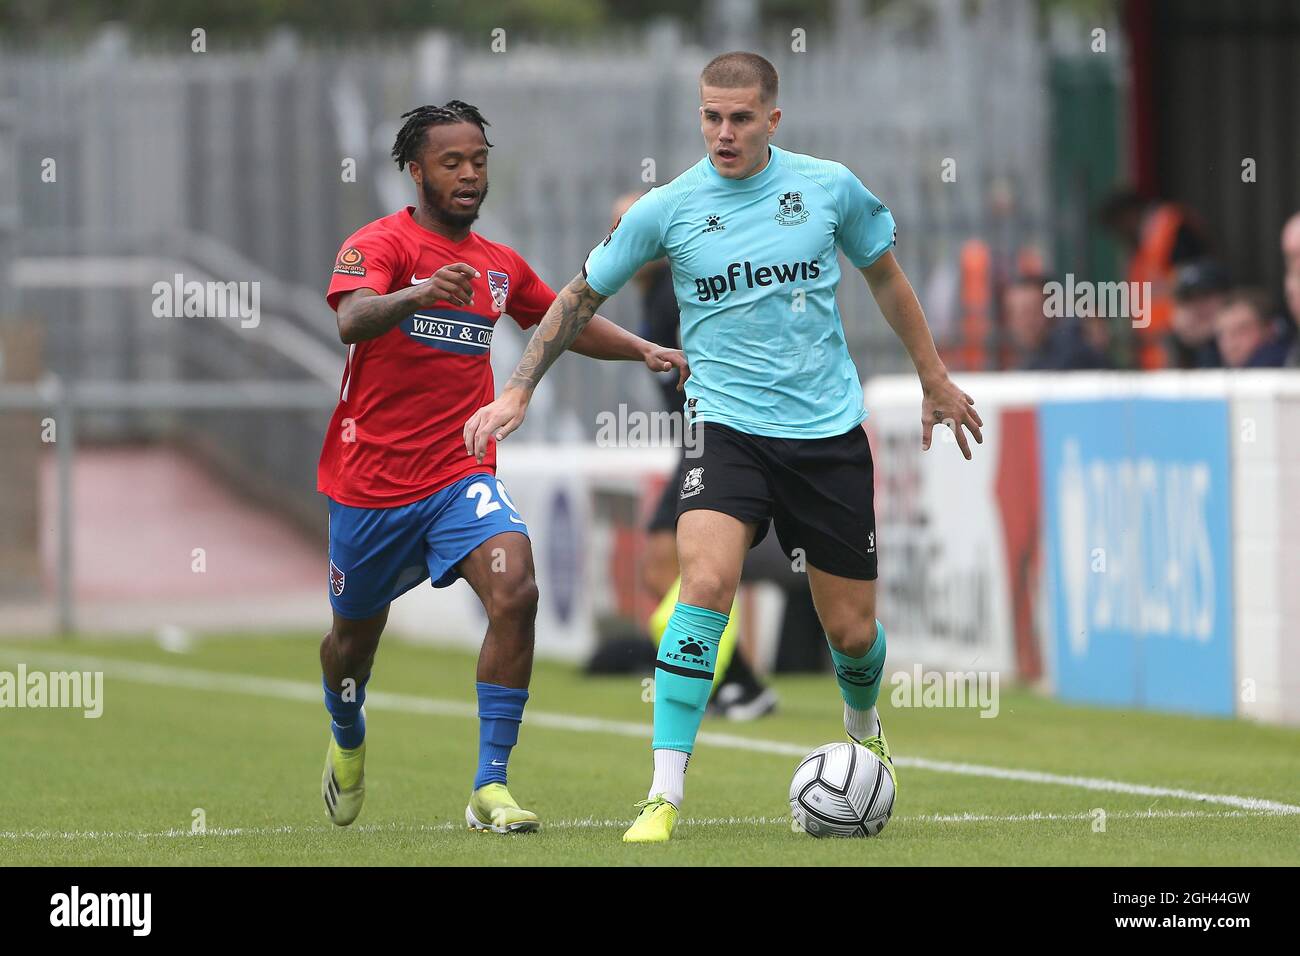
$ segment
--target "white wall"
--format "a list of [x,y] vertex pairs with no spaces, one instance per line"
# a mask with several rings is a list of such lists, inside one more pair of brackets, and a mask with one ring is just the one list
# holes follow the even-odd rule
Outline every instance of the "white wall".
[[[1238,714],[1266,721],[1300,723],[1300,372],[959,374],[958,383],[975,397],[985,423],[985,442],[967,463],[954,443],[939,434],[929,453],[920,453],[920,389],[913,376],[876,377],[866,389],[876,467],[877,513],[882,570],[879,612],[890,636],[891,663],[961,670],[997,670],[1007,678],[1019,676],[1025,650],[1014,645],[1011,592],[997,490],[998,473],[1011,467],[998,422],[1006,411],[1039,410],[1047,403],[1121,399],[1222,400],[1227,408],[1231,480],[1232,654]],[[676,462],[673,449],[608,449],[587,445],[509,445],[500,450],[501,476],[530,528],[542,597],[538,623],[538,655],[578,661],[595,647],[597,615],[610,608],[610,528],[593,514],[594,495],[612,493],[634,499]],[[478,646],[486,624],[471,590],[462,582],[440,592],[423,585],[394,604],[391,627],[408,637]],[[1046,549],[1039,548],[1043,565],[1034,598],[1034,626],[1046,689],[1055,688],[1056,647]],[[759,634],[772,631],[781,602],[760,602]],[[908,592],[908,576],[920,573],[923,585]]]

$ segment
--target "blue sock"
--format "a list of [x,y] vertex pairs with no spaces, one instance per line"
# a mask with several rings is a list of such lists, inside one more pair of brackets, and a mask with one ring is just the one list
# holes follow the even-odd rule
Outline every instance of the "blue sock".
[[691,753],[712,688],[716,658],[722,634],[728,622],[727,614],[678,602],[659,643],[656,665],[653,749],[667,749]]
[[527,689],[516,689],[488,683],[476,682],[480,727],[479,762],[473,785],[475,790],[489,783],[507,784],[507,766],[511,750],[517,742],[525,704],[529,696]]
[[365,690],[369,676],[356,687],[355,700],[345,700],[342,694],[331,691],[323,675],[322,679],[325,706],[332,718],[331,729],[338,746],[345,749],[354,749],[360,746],[365,736],[365,721],[362,709],[365,699]]
[[863,711],[870,710],[875,704],[878,698],[886,650],[885,633],[881,624],[877,620],[875,641],[865,655],[856,658],[843,654],[831,646],[830,650],[839,687],[844,701],[852,708]]

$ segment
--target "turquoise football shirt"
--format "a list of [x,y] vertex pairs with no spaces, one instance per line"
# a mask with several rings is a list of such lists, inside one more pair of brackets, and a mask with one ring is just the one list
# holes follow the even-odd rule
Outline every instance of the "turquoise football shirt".
[[668,184],[653,189],[635,203],[585,261],[584,274],[589,285],[604,296],[614,295],[645,262],[668,256],[681,315],[681,340],[692,369],[685,391],[696,420],[720,423],[749,434],[795,438],[824,438],[844,434],[866,418],[861,384],[847,347],[835,293],[841,275],[836,248],[856,267],[868,266],[895,243],[893,214],[842,164],[770,147],[770,160],[761,171],[741,181],[720,176],[707,156]]

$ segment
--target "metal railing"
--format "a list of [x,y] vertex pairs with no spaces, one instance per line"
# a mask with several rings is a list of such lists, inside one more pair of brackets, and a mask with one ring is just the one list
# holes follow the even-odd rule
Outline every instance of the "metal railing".
[[53,414],[56,463],[56,492],[57,536],[55,549],[57,630],[65,636],[76,632],[74,536],[76,524],[73,490],[73,472],[78,441],[78,419],[84,412],[105,410],[140,411],[148,410],[265,412],[272,411],[327,411],[335,405],[337,395],[321,384],[248,381],[233,383],[133,383],[101,382],[69,384],[52,375],[36,385],[0,384],[0,411],[47,411]]
[[[337,48],[289,43],[233,52],[181,53],[112,29],[80,49],[0,48],[0,314],[36,317],[44,326],[45,366],[56,377],[38,389],[3,386],[0,396],[16,408],[49,408],[62,417],[59,441],[152,439],[178,422],[249,488],[281,487],[283,507],[292,509],[314,462],[345,357],[323,295],[337,251],[354,229],[412,201],[412,185],[387,156],[402,112],[419,103],[459,98],[478,104],[492,123],[491,195],[476,230],[516,248],[552,286],[566,282],[607,228],[615,195],[670,180],[702,155],[696,108],[698,73],[723,36],[700,40],[667,21],[650,29],[545,43],[510,40],[506,54],[492,53],[480,39],[439,32]],[[1018,0],[971,4],[925,0],[863,17],[855,4],[837,4],[833,28],[811,30],[803,53],[785,32],[762,33],[756,20],[725,42],[768,54],[782,76],[780,146],[843,161],[897,213],[900,257],[936,325],[955,302],[954,265],[961,242],[987,230],[990,191],[1014,193],[1014,215],[999,224],[1019,242],[1047,240],[1048,91],[1036,3]],[[568,360],[549,375],[520,434],[523,442],[592,438],[599,412],[627,404],[659,407],[650,377],[613,364]],[[158,319],[150,313],[150,288],[180,270],[188,279],[260,282],[263,314],[255,330],[212,319]],[[848,269],[839,293],[848,344],[863,376],[906,368],[906,357],[859,278]],[[491,357],[498,382],[513,369],[525,336],[502,322]],[[631,290],[610,300],[600,311],[629,328],[640,325],[640,304]],[[253,421],[225,413],[237,407],[264,412]],[[947,159],[956,160],[956,182],[940,177]],[[40,179],[47,158],[57,163],[57,179]],[[6,229],[21,227],[21,248],[7,238]]]
[[[493,124],[492,192],[478,229],[517,248],[553,286],[566,282],[608,227],[610,203],[621,192],[668,181],[702,153],[696,109],[698,71],[714,51],[671,22],[650,29],[547,44],[515,42],[499,55],[471,37],[438,32],[356,48],[326,49],[288,42],[236,53],[175,54],[119,34],[72,53],[9,49],[0,61],[0,87],[26,103],[15,130],[23,170],[37,170],[46,155],[59,160],[59,182],[22,185],[23,257],[108,254],[98,236],[111,236],[132,255],[171,255],[174,234],[200,235],[239,256],[211,269],[225,279],[275,278],[303,294],[281,308],[303,333],[329,341],[334,328],[321,299],[336,252],[353,229],[412,200],[412,186],[387,157],[400,113],[414,104],[457,97],[479,104]],[[867,20],[843,4],[833,28],[812,31],[807,52],[795,51],[788,33],[753,34],[745,42],[771,57],[781,72],[784,116],[776,141],[787,148],[842,160],[897,212],[900,260],[936,316],[945,309],[939,291],[963,240],[985,229],[992,185],[1015,193],[1015,230],[1023,240],[1046,239],[1047,88],[1036,4],[1021,0],[975,4],[930,1],[889,7]],[[52,371],[73,378],[139,379],[139,299],[66,290],[24,292],[23,310],[50,315]],[[524,426],[534,440],[595,431],[595,412],[627,399],[627,378],[612,368],[556,370],[554,416],[533,415]],[[905,368],[906,359],[858,277],[847,276],[840,296],[850,348],[866,375]],[[631,292],[606,304],[607,314],[626,325],[639,324],[639,305]],[[502,336],[498,375],[514,366],[511,336]],[[96,352],[94,373],[84,371],[83,336]],[[956,161],[957,182],[940,179],[945,159]],[[84,315],[93,307],[94,325],[66,317]]]

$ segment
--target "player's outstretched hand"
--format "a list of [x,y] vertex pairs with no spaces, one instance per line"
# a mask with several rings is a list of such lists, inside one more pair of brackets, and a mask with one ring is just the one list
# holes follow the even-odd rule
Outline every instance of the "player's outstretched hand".
[[677,386],[677,390],[681,391],[690,375],[690,367],[683,351],[656,346],[646,354],[645,363],[653,372],[660,373],[674,368],[678,369],[679,375]]
[[[457,306],[467,306],[473,303],[472,280],[479,277],[479,272],[466,263],[454,263],[437,270],[430,278],[413,282],[418,290],[418,300],[421,306],[428,307],[439,301],[446,301]],[[419,276],[412,276],[414,281]]]
[[469,419],[464,427],[463,434],[467,452],[481,462],[485,456],[491,439],[499,442],[520,426],[524,420],[528,403],[528,396],[521,388],[507,388],[496,400],[480,409]]
[[972,457],[967,437],[961,429],[966,428],[978,443],[982,443],[982,421],[974,406],[974,399],[962,391],[946,375],[937,381],[923,385],[923,397],[922,418],[923,429],[922,450],[928,450],[931,445],[933,428],[937,425],[945,425],[951,429],[964,456],[968,461]]

